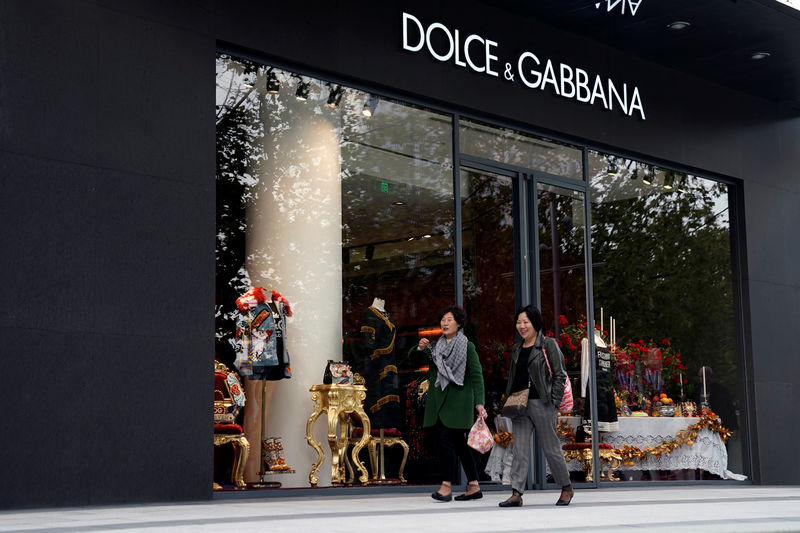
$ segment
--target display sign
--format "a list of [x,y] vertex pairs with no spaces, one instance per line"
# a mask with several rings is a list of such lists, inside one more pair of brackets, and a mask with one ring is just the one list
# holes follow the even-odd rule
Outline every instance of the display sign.
[[508,82],[521,84],[528,89],[546,91],[563,98],[572,99],[586,104],[600,106],[609,111],[617,110],[628,116],[637,116],[645,121],[645,112],[640,93],[637,86],[592,73],[578,66],[573,66],[557,59],[540,57],[533,51],[525,51],[513,58],[503,57],[499,42],[475,33],[463,36],[459,29],[452,29],[440,22],[428,22],[408,13],[402,12],[402,50],[413,53],[428,53],[436,60]]
[[632,16],[635,16],[637,11],[643,0],[605,0],[605,2],[595,2],[595,8],[600,9],[604,4],[607,12],[618,9],[622,15],[626,15],[626,7]]

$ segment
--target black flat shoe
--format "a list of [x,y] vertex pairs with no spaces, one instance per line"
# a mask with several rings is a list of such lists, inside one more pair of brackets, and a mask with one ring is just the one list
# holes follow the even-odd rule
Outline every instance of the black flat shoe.
[[480,499],[483,497],[482,492],[479,490],[471,494],[466,494],[466,493],[455,497],[454,499],[457,501],[461,501],[474,500]]
[[507,500],[503,501],[498,504],[499,506],[504,508],[509,507],[521,507],[523,504],[521,496],[517,499],[513,499],[513,497]]
[[440,494],[437,490],[431,494],[432,498],[436,500],[444,502],[448,502],[452,500],[453,498],[452,493],[445,495]]
[[[560,506],[568,506],[571,502],[572,499],[574,495],[574,490],[570,485],[569,495],[569,499],[565,500],[564,500],[560,498],[557,501],[555,505]],[[564,495],[564,491],[562,488],[562,496]]]

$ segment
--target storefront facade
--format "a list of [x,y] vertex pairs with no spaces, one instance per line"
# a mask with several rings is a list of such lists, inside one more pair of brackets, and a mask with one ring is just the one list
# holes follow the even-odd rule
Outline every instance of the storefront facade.
[[[436,337],[436,311],[455,302],[469,311],[468,335],[479,348],[489,400],[497,404],[517,306],[532,303],[542,308],[546,330],[560,340],[581,407],[559,427],[568,442],[584,418],[598,417],[595,439],[629,446],[616,470],[624,482],[713,479],[796,484],[800,474],[785,463],[796,429],[784,424],[800,381],[790,360],[791,342],[783,333],[800,324],[800,296],[791,237],[800,198],[796,175],[800,123],[797,108],[749,96],[564,29],[517,5],[396,4],[339,6],[335,14],[319,9],[244,4],[182,9],[112,8],[80,3],[70,10],[54,5],[47,17],[15,6],[3,17],[38,32],[8,42],[36,40],[31,51],[11,46],[5,72],[20,72],[9,94],[42,104],[27,122],[11,108],[3,146],[15,250],[33,241],[33,262],[7,264],[8,279],[31,280],[10,291],[6,329],[22,351],[43,362],[11,386],[25,404],[23,437],[9,448],[24,451],[24,467],[7,464],[9,478],[35,479],[28,487],[4,492],[5,507],[210,498],[212,480],[230,489],[232,458],[226,446],[211,447],[211,357],[240,373],[246,402],[236,418],[252,446],[242,479],[252,485],[278,481],[285,487],[341,485],[327,455],[313,482],[309,476],[318,455],[309,440],[328,445],[324,423],[308,423],[313,408],[311,388],[322,382],[327,360],[344,361],[366,379],[365,409],[374,428],[398,431],[409,448],[405,485],[427,486],[438,481],[435,460],[416,419],[427,362],[407,356],[421,336]],[[262,376],[243,359],[241,330],[255,319],[236,299],[257,286],[275,303],[275,362]],[[701,403],[703,390],[722,425],[681,425],[658,443],[631,412],[661,412],[653,395]],[[22,342],[37,301],[54,299],[66,321],[37,330],[44,342]],[[262,439],[279,439],[289,473],[262,475],[258,452]],[[646,2],[589,6],[599,25],[646,14]],[[52,92],[21,88],[44,65],[57,70],[61,83]],[[605,343],[613,348],[613,368],[597,367],[585,355]],[[400,448],[389,448],[385,460],[387,478],[399,474]],[[548,486],[541,459],[534,469],[532,488]],[[53,131],[53,121],[77,126],[69,140]],[[45,481],[46,457],[67,466]],[[600,487],[576,467],[573,481]],[[51,204],[45,219],[19,216],[38,211]],[[109,83],[106,90],[79,80],[78,76]],[[214,115],[209,114],[211,84],[216,86]],[[63,356],[44,364],[50,346]],[[44,280],[48,291],[23,293]],[[12,312],[13,301],[25,301],[24,312]],[[84,105],[65,106],[70,94]],[[704,434],[677,434],[685,426]]]

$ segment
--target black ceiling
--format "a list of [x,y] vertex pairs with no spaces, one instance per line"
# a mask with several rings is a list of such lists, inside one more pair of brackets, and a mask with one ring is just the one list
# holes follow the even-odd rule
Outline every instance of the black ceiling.
[[[715,83],[800,110],[800,12],[773,0],[493,0],[490,4],[518,15],[534,17],[561,29],[585,36],[677,70],[690,73]],[[669,29],[667,25],[675,21],[685,21],[692,25],[681,31]],[[755,52],[769,52],[769,58],[758,60],[750,59]]]

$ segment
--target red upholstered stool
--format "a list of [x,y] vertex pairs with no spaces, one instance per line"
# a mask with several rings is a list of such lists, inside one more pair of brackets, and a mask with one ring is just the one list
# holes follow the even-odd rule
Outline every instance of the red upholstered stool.
[[[580,462],[582,468],[586,474],[586,482],[593,482],[593,468],[592,443],[567,443],[562,446],[564,456],[566,461],[576,460]],[[609,443],[598,443],[598,452],[601,460],[599,469],[601,478],[610,481],[618,481],[619,479],[612,473],[621,465],[622,458],[617,451]]]
[[[235,423],[235,418],[244,402],[244,394],[238,376],[223,364],[215,361],[214,404],[214,446],[220,446],[230,443],[234,449],[234,460],[232,470],[232,481],[237,489],[242,489],[246,487],[243,477],[245,464],[249,453],[250,445],[244,434],[242,427]],[[213,489],[218,490],[222,488],[216,484]]]
[[[371,429],[368,443],[368,447],[373,478],[369,483],[381,484],[398,483],[406,483],[406,479],[403,476],[403,472],[409,453],[409,447],[402,437],[402,433],[395,428],[386,428],[382,429]],[[385,475],[384,460],[385,448],[394,446],[397,445],[401,446],[403,450],[403,457],[400,466],[397,480],[388,479]],[[349,442],[352,446],[359,442],[363,433],[363,428],[357,427],[351,431]],[[354,473],[348,458],[347,463],[351,483],[354,477]]]

